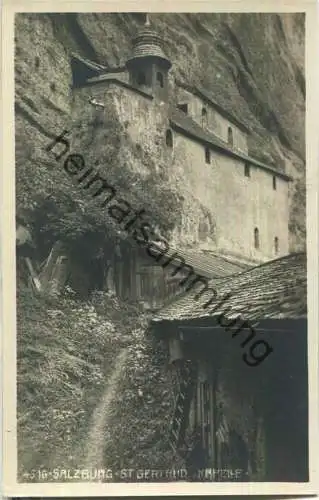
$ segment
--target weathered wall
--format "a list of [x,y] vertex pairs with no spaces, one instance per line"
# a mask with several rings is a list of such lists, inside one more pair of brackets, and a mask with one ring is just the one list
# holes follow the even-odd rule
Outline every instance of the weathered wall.
[[[265,481],[266,452],[265,433],[265,424],[261,410],[258,404],[258,399],[259,393],[263,390],[264,384],[267,379],[267,361],[263,366],[259,365],[252,374],[253,369],[245,364],[242,357],[244,351],[236,340],[228,336],[225,341],[220,357],[217,379],[217,385],[216,404],[219,409],[220,415],[224,415],[229,428],[234,430],[243,440],[247,448],[249,459],[248,471],[249,476],[243,479],[249,480]],[[226,335],[224,330],[220,335]]]
[[[89,102],[90,97],[96,99],[99,103],[103,103],[106,109],[100,113],[107,113],[110,109],[115,112],[116,118],[125,131],[125,134],[130,138],[133,148],[137,146],[140,150],[148,151],[153,153],[153,159],[159,162],[163,157],[163,147],[165,139],[165,132],[168,124],[167,107],[164,103],[160,105],[156,100],[114,83],[105,81],[94,85],[85,87],[74,91],[73,115],[77,120],[82,119],[84,123],[92,113],[98,113],[99,109],[92,106]],[[130,166],[138,171],[143,176],[149,176],[151,172],[143,162],[133,163],[133,156],[126,160],[131,162]]]
[[[227,143],[228,141],[228,127],[231,127],[233,134],[233,147],[247,154],[248,152],[247,135],[236,126],[217,112],[214,107],[208,104],[198,97],[183,89],[178,89],[178,99],[180,103],[188,103],[188,114],[199,124],[212,131],[214,134]],[[207,113],[205,118],[202,117],[202,108],[205,108]]]
[[[192,437],[197,429],[197,435],[206,451],[204,457],[199,454],[193,454],[191,460],[194,467],[213,467],[221,470],[225,468],[233,470],[241,469],[241,481],[255,480],[260,481],[265,481],[265,427],[258,399],[259,389],[264,387],[263,380],[267,380],[267,372],[264,366],[254,372],[253,377],[251,370],[243,361],[240,347],[235,341],[225,337],[225,330],[218,333],[216,329],[213,334],[203,338],[200,344],[194,339],[182,347],[182,351],[192,358],[196,379],[187,420],[186,436],[186,442],[192,441]],[[225,446],[231,449],[230,456],[225,456]],[[206,454],[207,464],[202,462]],[[178,359],[179,354],[177,349],[175,353]]]
[[[272,179],[272,174],[251,165],[250,177],[244,177],[244,162],[211,150],[211,164],[205,163],[205,149],[203,145],[174,132],[174,143],[172,176],[180,177],[184,174],[183,193],[191,193],[207,209],[215,223],[213,230],[208,236],[206,243],[201,242],[201,246],[206,246],[211,249],[216,248],[259,260],[270,259],[276,256],[274,249],[274,240],[276,235],[279,239],[279,255],[284,255],[288,253],[288,189],[287,182],[277,177],[277,189],[273,190]],[[174,236],[180,239],[180,244],[184,238],[190,242],[194,239],[194,235],[198,235],[199,219],[193,218],[183,229],[182,234]],[[260,240],[260,250],[254,248],[254,227],[259,228]]]

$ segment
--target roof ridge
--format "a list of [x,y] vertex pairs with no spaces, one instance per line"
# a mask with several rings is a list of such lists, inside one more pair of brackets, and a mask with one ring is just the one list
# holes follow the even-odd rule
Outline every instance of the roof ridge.
[[238,257],[230,255],[226,255],[226,256],[220,253],[213,250],[206,249],[202,249],[202,251],[208,255],[212,255],[222,259],[226,262],[228,262],[243,268],[243,269],[255,267],[256,263],[251,263],[247,264],[246,262],[242,262]]
[[[245,270],[240,273],[236,274],[242,274],[240,275],[259,269],[263,267],[268,266],[273,263],[284,260],[288,260],[292,257],[300,256],[304,254],[307,255],[305,251],[300,251],[298,252],[293,252],[275,259],[272,259],[257,265]],[[232,277],[236,276],[235,274],[228,277],[219,278],[223,281]]]
[[274,165],[264,163],[256,158],[229,146],[226,142],[218,137],[210,130],[208,131],[202,128],[191,116],[187,115],[174,106],[170,106],[170,120],[172,127],[194,138],[200,142],[220,149],[230,155],[250,163],[288,181],[293,180],[291,176],[286,173],[276,169]]
[[221,113],[228,115],[228,119],[232,120],[234,125],[238,126],[240,128],[244,129],[245,132],[250,134],[251,130],[234,114],[223,106],[217,103],[213,98],[209,91],[207,90],[199,84],[189,84],[182,81],[177,78],[175,80],[176,85],[185,89],[194,94],[199,93],[203,96],[202,97],[208,101],[214,106],[219,109]]
[[94,69],[103,71],[101,70],[107,69],[107,66],[99,64],[99,63],[92,61],[82,56],[78,53],[74,52],[71,52],[71,57],[72,57],[79,60],[80,61],[90,67],[94,67]]
[[[174,252],[177,254],[176,258],[181,257],[185,260],[186,265],[192,266],[195,272],[193,264],[187,262],[187,252],[193,253],[197,251],[200,256],[208,258],[213,257],[231,265],[241,268],[241,270],[233,273],[228,276],[235,276],[242,273],[242,272],[247,270],[246,268],[250,269],[248,265],[242,264],[238,264],[238,262],[232,261],[231,258],[227,259],[217,253],[211,253],[207,252],[203,249],[197,248],[187,248],[177,249],[174,245],[169,244],[169,251]],[[208,278],[202,274],[196,272],[196,274],[207,278],[208,280],[213,279],[223,279],[227,277],[226,275],[224,278],[223,276],[212,278]]]

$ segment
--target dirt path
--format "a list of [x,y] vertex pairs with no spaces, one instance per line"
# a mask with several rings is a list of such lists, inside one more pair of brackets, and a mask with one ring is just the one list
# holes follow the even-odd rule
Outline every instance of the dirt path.
[[118,385],[128,354],[128,349],[126,348],[120,352],[115,361],[113,372],[108,380],[104,393],[100,401],[93,414],[91,421],[90,429],[87,440],[86,455],[84,466],[86,468],[103,468],[104,436],[107,426],[109,418],[109,410],[111,407]]

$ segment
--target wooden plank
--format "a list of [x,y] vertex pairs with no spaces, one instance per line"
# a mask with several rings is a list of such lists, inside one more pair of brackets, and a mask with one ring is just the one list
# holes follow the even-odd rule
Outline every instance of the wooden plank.
[[30,258],[26,257],[25,260],[27,267],[29,271],[32,282],[32,283],[37,291],[40,292],[42,291],[42,286],[40,281],[38,278],[37,274],[36,274],[31,261]]

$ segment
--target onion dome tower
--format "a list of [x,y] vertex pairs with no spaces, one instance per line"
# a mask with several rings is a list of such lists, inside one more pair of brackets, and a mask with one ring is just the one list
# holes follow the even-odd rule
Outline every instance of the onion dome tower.
[[152,93],[163,100],[166,100],[168,92],[168,72],[171,67],[171,63],[165,54],[162,47],[163,43],[162,39],[151,27],[148,14],[146,20],[145,24],[138,32],[133,41],[133,48],[131,57],[127,60],[126,64],[130,77],[130,83],[136,87]]

